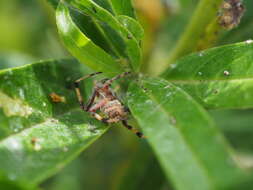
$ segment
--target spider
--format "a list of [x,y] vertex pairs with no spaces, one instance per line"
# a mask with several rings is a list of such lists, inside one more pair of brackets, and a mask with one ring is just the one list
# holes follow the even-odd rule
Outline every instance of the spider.
[[[128,119],[127,117],[129,112],[128,108],[126,108],[116,96],[112,89],[110,87],[112,83],[113,82],[118,79],[122,78],[131,73],[129,72],[125,72],[116,76],[111,79],[103,79],[100,81],[95,83],[94,87],[93,92],[90,99],[88,101],[87,105],[85,105],[82,97],[81,94],[79,85],[81,81],[94,76],[103,73],[101,72],[97,72],[90,74],[83,77],[75,81],[74,86],[75,84],[75,90],[81,109],[85,111],[90,113],[92,117],[107,124],[114,123],[122,122],[123,126],[132,131],[140,138],[144,138],[144,135],[136,129],[129,125],[127,121]],[[105,118],[96,112],[99,111],[106,116]]]

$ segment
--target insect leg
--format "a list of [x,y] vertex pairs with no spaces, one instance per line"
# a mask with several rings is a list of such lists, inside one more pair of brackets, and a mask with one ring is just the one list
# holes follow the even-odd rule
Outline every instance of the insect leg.
[[100,121],[104,120],[103,119],[103,117],[98,114],[94,112],[91,112],[91,115],[96,119]]
[[90,112],[92,117],[93,117],[98,120],[101,121],[106,124],[109,124],[108,120],[109,122],[109,118],[104,118],[95,112]]
[[[81,95],[80,86],[79,88],[79,83],[83,80],[96,75],[99,74],[103,73],[101,72],[95,72],[97,73],[93,73],[85,76],[75,81],[74,86],[75,84],[75,90],[78,100],[78,101],[80,105],[83,110],[87,111],[87,108],[86,110],[85,105],[83,99]],[[90,101],[89,100],[89,105],[92,104],[95,98],[96,92],[94,92]]]
[[123,126],[124,126],[128,129],[132,131],[140,138],[145,138],[145,137],[142,132],[139,131],[128,124],[126,120],[123,120],[122,122]]
[[107,80],[104,85],[104,87],[109,86],[111,85],[113,81],[117,80],[124,77],[129,74],[131,73],[129,72],[125,72],[116,76],[111,79]]
[[85,110],[88,111],[89,111],[91,107],[94,102],[95,99],[98,94],[97,91],[94,91],[92,94],[92,95],[87,104],[87,106]]
[[86,75],[75,81],[75,83],[79,83],[83,80],[94,76],[102,73],[103,72],[94,72],[96,73],[92,73],[88,75]]

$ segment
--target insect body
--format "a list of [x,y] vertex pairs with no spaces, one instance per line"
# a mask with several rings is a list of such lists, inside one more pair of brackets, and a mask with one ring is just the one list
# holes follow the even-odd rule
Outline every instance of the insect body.
[[222,12],[220,16],[218,17],[220,25],[227,29],[231,29],[239,25],[241,18],[242,17],[245,10],[245,9],[241,1],[242,0],[227,0],[225,1],[224,1],[221,8],[222,8]]
[[101,107],[101,111],[105,113],[108,117],[109,118],[108,123],[118,122],[122,120],[125,120],[127,115],[127,114],[124,109],[123,105],[117,100],[116,99],[114,100],[107,100],[107,104],[106,102],[105,105]]
[[[101,121],[105,123],[113,123],[122,122],[122,123],[127,129],[131,130],[139,137],[144,137],[142,133],[135,129],[127,123],[128,110],[121,102],[116,96],[112,89],[110,87],[112,83],[112,82],[129,74],[129,72],[121,73],[123,74],[118,75],[111,79],[104,79],[96,83],[94,87],[94,90],[91,97],[88,102],[87,105],[85,105],[82,97],[80,92],[79,83],[83,80],[88,78],[103,73],[101,72],[96,72],[76,80],[75,85],[75,89],[77,96],[79,102],[82,109],[87,112],[91,113],[92,116]],[[96,112],[99,111],[105,116],[102,116]]]

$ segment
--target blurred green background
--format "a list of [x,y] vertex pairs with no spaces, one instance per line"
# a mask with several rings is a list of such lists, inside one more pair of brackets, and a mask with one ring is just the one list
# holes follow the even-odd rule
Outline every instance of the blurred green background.
[[1,68],[10,66],[15,66],[19,64],[26,63],[36,60],[44,59],[59,58],[67,55],[64,49],[60,43],[57,34],[55,22],[54,12],[50,5],[46,1],[40,0],[35,1],[31,0],[14,0],[10,1],[0,1],[0,47],[1,59],[6,59],[6,66],[1,61]]
[[[172,189],[166,180],[155,158],[146,142],[140,140],[123,128],[115,128],[110,130],[99,140],[89,147],[87,151],[81,155],[59,173],[43,183],[40,188],[48,190],[111,189]],[[59,39],[57,33],[55,21],[54,10],[45,0],[14,0],[8,1],[0,1],[0,69],[31,63],[35,61],[49,59],[56,59],[69,56]],[[144,48],[143,51],[145,59],[150,64],[160,63],[167,58],[169,51],[174,47],[177,40],[184,29],[198,1],[194,0],[136,0],[136,9],[143,25],[145,30]],[[210,111],[210,113],[215,119],[218,125],[232,144],[240,154],[240,159],[249,167],[253,167],[253,159],[252,155],[253,147],[253,110],[235,111],[221,111]],[[219,38],[218,45],[242,41],[253,38],[253,11],[246,11],[241,23],[238,27],[228,32],[224,32]],[[248,10],[253,7],[253,0],[245,0],[244,2]]]

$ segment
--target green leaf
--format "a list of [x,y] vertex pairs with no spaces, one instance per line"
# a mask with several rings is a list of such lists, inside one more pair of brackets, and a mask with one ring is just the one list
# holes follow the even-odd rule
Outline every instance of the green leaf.
[[221,108],[248,108],[253,107],[253,63],[252,65],[253,57],[253,45],[252,41],[248,41],[240,43],[225,46],[211,49],[201,52],[192,54],[179,60],[161,76],[180,87],[186,91],[205,107],[210,109]]
[[95,20],[99,24],[105,35],[109,40],[112,44],[120,57],[120,58],[124,57],[125,59],[129,60],[130,63],[132,68],[136,71],[139,69],[141,60],[141,51],[139,46],[139,42],[135,39],[134,35],[123,25],[118,21],[116,17],[112,16],[114,15],[102,7],[90,0],[84,0],[80,1],[76,0],[66,0],[63,2],[66,2],[83,13],[89,16]]
[[170,83],[164,80],[151,78],[143,79],[138,83],[132,83],[128,92],[128,104],[132,114],[142,128],[144,133],[147,137],[147,140],[154,150],[167,176],[172,182],[176,189],[202,189],[222,189],[231,188],[245,177],[243,172],[237,166],[232,156],[230,149],[221,133],[218,130],[204,109],[182,90]]
[[135,11],[134,11],[131,1],[133,0],[108,0],[111,2],[113,9],[117,15],[125,15],[130,17],[135,18]]
[[111,13],[111,14],[116,15],[125,15],[130,17],[135,18],[135,12],[132,5],[131,0],[90,0],[92,1],[98,5],[102,7]]
[[59,2],[59,0],[46,0],[54,7],[52,8],[56,9]]
[[[135,12],[131,2],[131,0],[91,0],[94,2],[105,9],[110,12],[114,15],[125,15],[130,17],[135,18]],[[60,0],[48,0],[48,2],[52,4],[55,9]]]
[[[10,69],[0,71],[0,170],[0,174],[12,181],[31,186],[33,186],[52,175],[63,167],[71,160],[75,158],[81,151],[85,149],[108,129],[100,122],[91,118],[89,114],[83,112],[79,107],[77,99],[74,91],[71,87],[73,81],[90,71],[84,69],[76,61],[66,60],[54,61],[43,62],[27,65],[21,67]],[[62,97],[62,102],[55,103],[50,96],[51,93],[55,93]]]
[[104,72],[109,75],[112,76],[123,71],[123,70],[120,66],[112,57],[99,47],[93,43],[90,39],[85,36],[75,24],[72,20],[70,15],[69,10],[63,3],[59,3],[56,13],[57,26],[59,31],[59,34],[68,50],[78,59],[83,63],[95,70]]
[[101,29],[101,27],[97,24],[95,20],[90,17],[79,12],[74,10],[70,10],[70,14],[74,22],[81,31],[83,33],[94,43],[105,51],[109,54],[113,56],[113,57],[117,57],[117,53],[114,49],[112,45],[109,40],[105,34]]
[[[123,40],[116,31],[111,28],[107,23],[99,21],[88,15],[84,13],[72,8],[70,11],[72,19],[84,34],[94,43],[110,54],[118,59],[122,59],[120,61],[124,62],[123,58],[124,59],[128,59],[124,52],[126,48],[125,44],[124,44]],[[130,18],[128,24],[122,23],[125,28],[130,29],[139,29],[133,32],[138,33],[138,36],[142,35],[143,30],[137,21],[133,19],[134,17],[134,9],[130,9],[131,5],[131,1],[126,0],[122,1],[117,1],[113,2],[105,0],[95,0],[94,2],[111,13],[117,17],[125,16],[127,17],[132,15],[132,18]],[[48,0],[54,7],[58,4],[59,0]]]
[[141,41],[144,36],[144,31],[140,24],[134,19],[130,17],[123,15],[118,16],[117,18],[122,25],[124,25],[133,35],[136,39],[137,41]]
[[6,178],[6,177],[1,176],[0,179],[0,189],[13,190],[35,190],[35,188],[28,187],[25,185],[21,185],[11,180]]

